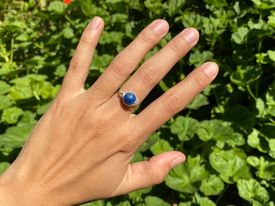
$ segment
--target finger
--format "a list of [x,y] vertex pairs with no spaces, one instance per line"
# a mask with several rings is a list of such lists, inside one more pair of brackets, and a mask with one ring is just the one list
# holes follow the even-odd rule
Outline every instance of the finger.
[[140,102],[144,99],[153,88],[168,72],[183,56],[185,56],[188,51],[197,43],[199,38],[199,34],[197,30],[193,28],[189,28],[184,30],[179,34],[157,53],[143,64],[122,87],[120,90],[123,91],[135,91]]
[[115,196],[128,193],[128,192],[158,184],[162,182],[170,170],[177,165],[185,161],[185,156],[181,152],[175,151],[167,152],[152,157],[150,160],[129,164],[125,175],[121,183],[112,194],[112,196]]
[[164,20],[158,19],[160,20],[156,20],[148,26],[137,36],[135,40],[131,43],[121,52],[117,56],[112,62],[106,69],[105,71],[97,80],[91,87],[89,90],[90,94],[102,99],[102,101],[109,99],[117,90],[121,85],[128,77],[150,49],[157,43],[159,42],[162,37],[166,34],[169,28],[168,23]]
[[[141,112],[132,119],[134,125],[138,128],[142,128],[140,136],[144,136],[145,138],[163,124],[174,115],[180,111],[198,94],[207,86],[213,81],[216,76],[218,72],[218,65],[212,62],[208,62],[196,69],[192,72],[182,81],[170,89],[157,99],[148,106]],[[138,139],[139,143],[142,144],[146,139]],[[146,122],[146,124],[143,123]]]
[[97,44],[104,26],[103,20],[99,17],[94,17],[93,19],[86,28],[83,33],[77,47],[74,55],[71,60],[68,71],[63,81],[62,88],[72,93],[74,92],[78,92],[82,90],[89,71],[89,67]]

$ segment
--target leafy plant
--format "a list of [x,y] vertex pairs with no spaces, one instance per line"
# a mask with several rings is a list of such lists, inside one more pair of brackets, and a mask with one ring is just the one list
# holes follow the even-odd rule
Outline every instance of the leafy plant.
[[142,28],[156,18],[164,18],[170,23],[170,30],[166,37],[147,55],[146,59],[152,55],[185,27],[195,27],[200,31],[201,37],[197,46],[183,59],[170,72],[159,84],[152,93],[141,105],[138,112],[160,94],[183,79],[195,67],[208,60],[215,60],[220,65],[220,73],[215,82],[189,104],[186,109],[170,120],[151,136],[140,148],[132,161],[146,160],[152,155],[171,150],[182,150],[187,156],[187,161],[173,169],[161,185],[133,192],[121,197],[84,204],[88,206],[118,205],[123,206],[131,205],[146,206],[163,206],[175,204],[182,206],[198,205],[202,206],[229,205],[266,205],[271,206],[275,204],[275,83],[274,75],[275,57],[274,43],[275,31],[275,0],[168,0],[113,0],[102,1],[96,0],[78,0],[62,2],[61,0],[26,1],[12,0],[1,0],[0,5],[0,153],[0,174],[4,171],[13,161],[36,122],[47,109],[58,90],[82,31],[93,16],[98,15],[104,18],[106,26],[96,51],[86,86],[89,87],[104,70],[114,56],[126,46],[138,33]]

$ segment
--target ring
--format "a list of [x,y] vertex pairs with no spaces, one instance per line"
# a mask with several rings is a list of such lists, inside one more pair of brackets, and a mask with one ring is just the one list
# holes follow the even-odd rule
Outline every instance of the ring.
[[119,96],[120,96],[122,101],[125,106],[130,107],[137,105],[139,102],[139,101],[136,94],[135,93],[135,92],[130,91],[120,92],[119,90],[118,94],[119,92]]

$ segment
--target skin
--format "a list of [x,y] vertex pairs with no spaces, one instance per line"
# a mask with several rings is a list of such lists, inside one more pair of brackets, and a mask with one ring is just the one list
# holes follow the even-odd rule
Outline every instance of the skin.
[[133,114],[134,108],[127,108],[122,104],[117,91],[135,91],[141,103],[150,91],[181,58],[198,42],[199,34],[195,28],[187,28],[175,37],[155,55],[146,61],[129,77],[146,54],[151,49],[165,36],[169,29],[168,23],[164,20],[156,20],[141,31],[134,41],[118,54],[105,71],[89,89],[84,90],[84,85],[96,46],[104,26],[103,20],[96,16],[87,27],[83,33],[63,82],[62,87],[49,109],[38,122],[16,160],[0,178],[0,204],[8,206],[19,205],[74,205],[88,201],[120,195],[142,188],[161,183],[171,168],[185,161],[185,156],[181,152],[175,151],[167,152],[153,157],[146,161],[135,163],[129,163],[138,148],[148,137],[152,133],[173,116],[180,111],[215,78],[218,72],[218,66],[212,62],[208,62],[197,68],[182,81],[167,91],[138,114]]

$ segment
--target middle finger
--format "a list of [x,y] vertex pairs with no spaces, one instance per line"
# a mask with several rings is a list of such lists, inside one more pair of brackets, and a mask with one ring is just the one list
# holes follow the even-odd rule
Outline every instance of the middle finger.
[[118,54],[112,62],[106,69],[104,72],[88,90],[90,96],[95,96],[103,102],[111,98],[112,96],[117,90],[121,85],[129,76],[138,64],[144,57],[147,53],[149,51],[153,48],[155,44],[159,42],[163,36],[168,32],[169,26],[165,20],[160,19],[154,21],[148,26],[136,37],[134,41],[129,44],[123,51]]

